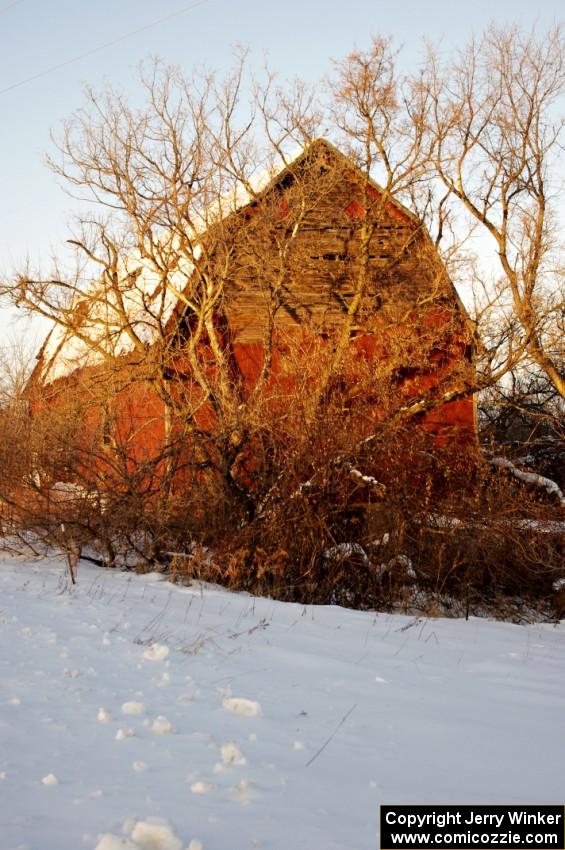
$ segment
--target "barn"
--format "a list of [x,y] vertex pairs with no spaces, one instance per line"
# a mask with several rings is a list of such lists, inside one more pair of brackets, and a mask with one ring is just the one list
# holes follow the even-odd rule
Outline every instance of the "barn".
[[258,409],[280,418],[297,405],[296,396],[301,393],[303,427],[306,431],[331,399],[332,410],[359,411],[359,438],[372,434],[380,422],[420,404],[412,426],[429,432],[438,445],[476,446],[473,331],[464,308],[422,223],[325,139],[317,139],[257,187],[247,187],[246,196],[218,200],[204,227],[172,240],[166,264],[135,258],[122,266],[121,275],[109,275],[66,310],[70,320],[58,323],[44,343],[27,391],[35,412],[80,403],[81,431],[90,451],[98,440],[95,465],[118,445],[132,465],[160,464],[173,438],[204,467],[216,464],[227,477],[248,488]]

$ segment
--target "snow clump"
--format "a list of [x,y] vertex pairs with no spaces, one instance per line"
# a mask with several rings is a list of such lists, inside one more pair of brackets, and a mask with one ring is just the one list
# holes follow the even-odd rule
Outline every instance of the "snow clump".
[[225,766],[240,765],[244,765],[247,761],[236,744],[232,742],[226,742],[221,747],[222,761]]
[[106,724],[110,723],[112,719],[111,713],[104,708],[102,706],[98,711],[97,716],[97,720],[99,723]]
[[145,711],[145,705],[140,702],[130,701],[122,704],[122,713],[128,715],[142,715]]
[[235,714],[242,716],[257,716],[261,714],[261,707],[258,702],[244,698],[237,698],[227,698],[223,700],[223,707],[227,710]]
[[164,822],[149,820],[151,821],[128,822],[128,826],[131,826],[131,838],[112,834],[103,835],[96,846],[95,850],[182,850],[182,843],[174,833],[168,824]]
[[162,735],[169,734],[173,732],[173,726],[169,720],[163,715],[159,715],[153,722],[151,726],[152,731],[156,734]]
[[191,784],[191,791],[196,794],[206,794],[213,790],[214,786],[210,783],[203,781],[199,781]]
[[136,823],[131,835],[132,839],[135,843],[135,847],[141,850],[182,850],[182,843],[174,833],[168,824],[144,821],[140,821]]
[[162,661],[167,658],[170,652],[169,647],[163,644],[154,643],[143,652],[143,656],[146,660],[155,661]]
[[135,734],[134,730],[130,728],[126,729],[120,728],[117,732],[115,736],[115,740],[121,741],[134,736]]

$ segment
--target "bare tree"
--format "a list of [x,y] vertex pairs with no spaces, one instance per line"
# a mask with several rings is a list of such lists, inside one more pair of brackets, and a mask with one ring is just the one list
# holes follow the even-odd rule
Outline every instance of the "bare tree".
[[34,352],[37,346],[33,340],[28,339],[22,334],[18,335],[14,334],[0,346],[0,408],[5,409],[22,401],[25,389],[31,373]]
[[[407,78],[397,79],[395,56],[388,42],[377,39],[368,55],[354,54],[337,68],[331,116],[344,135],[365,177],[351,179],[347,199],[339,197],[344,163],[327,147],[313,149],[308,164],[297,153],[314,138],[320,117],[315,99],[303,84],[295,83],[291,96],[281,90],[272,74],[250,83],[244,54],[224,80],[211,75],[186,79],[179,71],[156,64],[142,73],[146,107],[134,110],[117,91],[87,92],[88,104],[67,122],[50,166],[89,207],[69,242],[76,252],[75,276],[22,274],[7,289],[18,304],[53,320],[56,326],[45,346],[31,386],[40,393],[72,372],[94,378],[85,398],[118,398],[149,386],[162,404],[162,433],[154,464],[169,456],[164,491],[174,490],[172,449],[181,435],[196,468],[218,476],[226,489],[252,517],[264,495],[251,496],[241,471],[263,432],[264,394],[271,393],[276,350],[305,323],[327,338],[302,384],[307,402],[303,414],[306,430],[322,415],[329,395],[350,384],[350,342],[358,335],[379,333],[388,353],[378,369],[368,366],[365,377],[345,392],[344,404],[358,403],[363,394],[381,400],[379,416],[400,421],[422,415],[447,402],[471,396],[476,387],[467,353],[460,351],[461,370],[447,369],[440,364],[468,338],[463,309],[445,307],[455,296],[438,253],[418,219],[396,204],[395,196],[417,190],[429,171],[430,141],[423,119],[429,106],[430,93]],[[259,346],[259,367],[251,380],[239,371],[232,351],[238,337]],[[330,248],[316,246],[318,210],[335,210],[338,203],[343,220],[325,240]],[[115,439],[111,404],[98,405],[102,421],[94,425],[108,443]],[[414,400],[414,388],[425,373],[436,373],[421,397]],[[284,167],[285,189],[270,188],[269,179]],[[384,183],[378,190],[371,179],[379,163]],[[247,333],[251,315],[258,336]],[[436,319],[430,324],[425,317],[436,310]],[[387,405],[381,387],[389,387]]]
[[[12,472],[4,486],[5,500],[49,541],[71,546],[75,561],[82,545],[96,540],[110,564],[122,544],[153,565],[188,539],[241,547],[207,570],[232,569],[240,585],[303,593],[325,582],[324,601],[336,601],[332,582],[352,580],[344,565],[359,555],[374,599],[407,575],[408,551],[429,558],[415,541],[444,532],[419,528],[417,516],[428,516],[441,479],[446,488],[468,488],[469,461],[458,463],[451,436],[442,432],[441,409],[447,404],[469,403],[472,395],[515,369],[526,355],[536,361],[559,391],[558,296],[547,310],[540,297],[554,281],[546,170],[561,138],[546,114],[561,86],[556,38],[538,56],[533,38],[509,43],[493,30],[453,68],[442,68],[433,56],[417,78],[399,74],[393,45],[382,38],[338,63],[323,106],[301,82],[284,92],[272,73],[253,81],[243,54],[224,80],[212,74],[190,77],[157,64],[141,73],[145,104],[135,109],[117,91],[87,92],[87,106],[67,121],[50,167],[87,206],[69,242],[76,254],[76,273],[43,275],[25,271],[2,287],[19,305],[55,322],[26,391],[35,416],[25,421],[26,454],[11,458]],[[504,275],[499,291],[488,288],[478,316],[491,336],[480,343],[453,288],[453,271],[463,267],[466,242],[460,239],[457,204],[495,238]],[[358,168],[328,143],[315,140],[326,117]],[[456,544],[449,564],[439,547],[437,581],[446,581],[462,561]],[[476,372],[473,363],[481,344],[486,366]],[[411,428],[413,419],[424,419],[429,430]],[[533,101],[528,74],[540,83]],[[381,544],[394,526],[395,544]]]
[[457,54],[456,60],[442,62],[431,52],[423,80],[428,100],[425,117],[432,139],[430,164],[451,198],[458,202],[464,215],[477,224],[493,241],[499,265],[498,296],[499,315],[511,315],[510,360],[517,362],[523,349],[547,376],[561,397],[565,397],[563,336],[556,332],[564,310],[564,279],[558,251],[563,248],[559,239],[558,208],[563,186],[561,176],[564,130],[563,103],[565,95],[565,41],[562,26],[555,26],[546,33],[525,33],[516,26],[501,28],[493,26]]
[[[276,164],[278,169],[291,161],[291,154],[312,136],[316,119],[311,97],[301,83],[295,86],[295,98],[284,97],[271,74],[262,85],[249,79],[244,53],[225,80],[208,74],[187,79],[177,70],[156,63],[140,75],[146,98],[145,107],[137,111],[111,88],[100,94],[87,90],[88,105],[67,121],[50,166],[72,192],[89,205],[69,242],[76,252],[76,274],[41,276],[26,272],[4,288],[18,305],[53,321],[55,326],[45,346],[30,386],[40,395],[72,372],[94,375],[96,387],[88,395],[100,398],[100,385],[105,383],[107,395],[115,397],[132,385],[149,386],[161,401],[164,430],[160,454],[171,455],[180,433],[201,469],[213,468],[236,494],[240,493],[231,470],[252,425],[258,398],[271,373],[275,317],[280,308],[289,250],[303,217],[314,201],[301,198],[292,222],[282,223],[277,199],[266,200],[254,222],[254,236],[277,241],[277,264],[258,280],[269,321],[264,331],[262,367],[251,396],[234,374],[223,316],[226,287],[234,272],[234,246],[239,242],[254,250],[247,217],[233,215],[245,203],[252,205]],[[172,463],[163,488],[172,487]]]

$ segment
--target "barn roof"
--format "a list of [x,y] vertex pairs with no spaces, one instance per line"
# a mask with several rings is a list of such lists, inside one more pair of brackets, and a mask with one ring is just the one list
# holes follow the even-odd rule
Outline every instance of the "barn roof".
[[[124,265],[120,296],[128,314],[129,327],[124,329],[115,295],[100,281],[95,282],[83,299],[77,299],[73,309],[73,328],[55,323],[40,351],[32,379],[44,385],[49,384],[83,367],[96,365],[108,357],[118,357],[132,351],[135,347],[130,331],[134,331],[138,338],[148,346],[157,340],[164,326],[174,316],[179,300],[172,288],[181,289],[194,268],[187,257],[182,268],[171,274],[172,289],[163,294],[159,277],[153,268],[134,254]],[[318,138],[287,159],[282,169],[260,173],[250,191],[243,190],[219,201],[206,217],[208,222],[219,222],[239,213],[258,202],[310,160],[324,158],[341,166],[382,194],[384,190],[356,166],[354,162],[324,138]],[[394,198],[386,198],[386,205],[413,226],[421,226],[417,217]],[[156,305],[160,298],[158,316],[153,316],[151,308]],[[207,228],[202,227],[201,233],[196,235],[196,240],[201,239]]]
[[[358,175],[365,183],[373,188],[382,195],[384,191],[382,186],[359,168],[351,158],[346,155],[324,137],[318,137],[297,151],[294,156],[289,157],[282,168],[273,172],[263,172],[257,179],[257,184],[255,188],[258,194],[257,199],[273,191],[277,185],[284,181],[285,177],[294,172],[308,159],[315,159],[316,157],[332,159],[346,169]],[[407,208],[394,196],[389,195],[386,202],[414,224],[419,226],[421,223],[417,216]],[[248,204],[243,203],[240,209]],[[249,202],[253,203],[253,198]]]

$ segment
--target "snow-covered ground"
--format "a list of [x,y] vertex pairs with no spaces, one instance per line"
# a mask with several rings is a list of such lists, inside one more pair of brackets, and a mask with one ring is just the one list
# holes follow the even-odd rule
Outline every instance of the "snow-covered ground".
[[0,560],[0,850],[200,850],[369,850],[376,847],[379,803],[563,803],[565,780],[565,624],[521,626],[483,620],[427,620],[350,611],[334,607],[301,607],[205,587],[184,588],[147,576],[100,570],[81,563],[77,586],[70,586],[61,560],[27,560],[5,557]]

